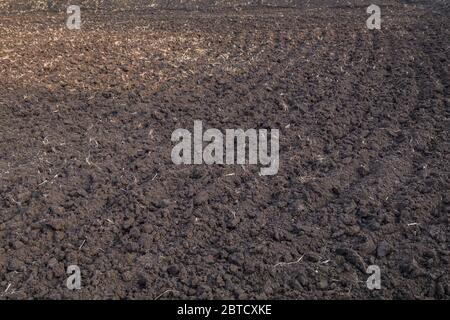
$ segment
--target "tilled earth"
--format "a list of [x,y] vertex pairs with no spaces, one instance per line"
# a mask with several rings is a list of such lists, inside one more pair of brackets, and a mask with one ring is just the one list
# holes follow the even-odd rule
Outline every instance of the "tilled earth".
[[[449,13],[436,7],[393,2],[382,7],[382,31],[367,30],[365,6],[314,7],[307,9],[260,8],[195,11],[84,12],[81,31],[66,29],[64,13],[21,13],[0,15],[0,294],[2,299],[61,298],[198,299],[407,298],[449,299],[450,226],[449,63]],[[280,128],[280,170],[276,176],[258,176],[258,166],[173,165],[171,134],[178,127],[192,130],[194,120],[202,120],[206,128]],[[70,291],[66,286],[68,265],[79,265],[82,275],[82,290]],[[382,290],[369,290],[366,285],[368,265],[380,266]]]

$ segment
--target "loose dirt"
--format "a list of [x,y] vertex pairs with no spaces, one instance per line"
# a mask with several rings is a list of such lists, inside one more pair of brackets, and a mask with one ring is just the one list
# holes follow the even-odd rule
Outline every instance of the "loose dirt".
[[[246,8],[199,11],[172,11],[154,10],[115,12],[82,12],[83,23],[80,32],[65,29],[65,14],[39,12],[5,14],[0,17],[0,292],[2,299],[54,298],[203,299],[400,298],[450,299],[449,272],[450,152],[449,137],[449,15],[442,7],[394,2],[382,7],[382,31],[367,30],[365,6],[332,6],[316,6],[307,10],[292,8]],[[192,128],[194,120],[202,120],[205,128],[280,128],[280,170],[276,176],[258,176],[258,166],[175,166],[171,160],[171,133],[178,128]],[[82,275],[82,290],[70,291],[66,287],[68,265],[79,265]],[[382,290],[369,290],[366,285],[368,265],[380,266]]]

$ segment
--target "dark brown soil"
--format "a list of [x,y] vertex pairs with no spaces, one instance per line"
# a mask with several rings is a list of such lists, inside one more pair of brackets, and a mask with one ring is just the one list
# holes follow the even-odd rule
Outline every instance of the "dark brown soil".
[[[207,299],[393,298],[450,299],[449,273],[450,152],[449,137],[449,14],[430,6],[394,3],[382,7],[382,31],[369,31],[365,26],[365,6],[314,7],[307,10],[270,8],[211,11],[144,11],[83,13],[82,31],[67,31],[64,14],[32,13],[0,15],[0,294],[2,299],[48,298]],[[213,128],[280,128],[280,171],[276,176],[260,177],[255,166],[175,166],[171,160],[171,133],[178,128],[191,128],[195,119]],[[381,266],[382,290],[369,291],[366,286],[366,266],[374,264]],[[66,288],[67,266],[77,264],[82,270],[82,290],[71,291]]]

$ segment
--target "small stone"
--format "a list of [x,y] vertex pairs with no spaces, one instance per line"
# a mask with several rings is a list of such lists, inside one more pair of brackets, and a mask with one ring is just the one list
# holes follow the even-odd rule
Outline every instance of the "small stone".
[[295,201],[292,205],[293,209],[298,212],[303,212],[306,208],[306,207],[303,201]]
[[111,98],[112,94],[109,92],[102,92],[102,95],[103,97],[108,99]]
[[55,218],[47,222],[46,225],[55,230],[60,230],[64,229],[65,223],[65,221],[63,219]]
[[65,211],[65,209],[61,206],[52,206],[51,205],[50,210],[53,213],[51,214],[59,215],[63,215]]
[[328,283],[327,279],[324,278],[320,280],[318,284],[318,288],[321,290],[326,290],[328,287]]
[[194,199],[194,203],[195,205],[199,205],[203,204],[207,202],[209,198],[209,196],[208,192],[204,191],[202,191],[196,195]]
[[242,253],[238,252],[239,253],[234,253],[228,256],[228,261],[236,265],[242,265],[244,261],[244,255]]
[[168,274],[172,276],[176,276],[178,275],[180,271],[178,267],[176,265],[172,265],[167,268],[167,270]]
[[336,253],[345,257],[346,260],[357,268],[362,272],[366,273],[366,265],[364,261],[360,255],[352,249],[344,248],[338,248],[337,250],[336,248]]
[[48,262],[48,267],[52,268],[58,264],[58,262],[56,258],[51,258]]
[[242,289],[238,288],[234,291],[235,297],[239,300],[245,300],[247,297],[246,293],[242,290]]
[[215,261],[213,256],[211,255],[206,255],[203,259],[204,263],[209,264],[213,264],[214,262]]
[[236,218],[231,219],[227,220],[226,225],[228,229],[235,229],[239,223],[240,221],[240,219],[236,217]]
[[362,166],[358,167],[357,171],[360,176],[363,177],[368,176],[366,175],[370,174],[370,171],[367,166],[361,165]]
[[123,228],[125,229],[129,229],[134,223],[134,218],[130,218],[126,220],[125,220],[123,224]]
[[312,252],[305,254],[305,259],[306,261],[315,262],[319,262],[320,260],[320,255],[316,253]]
[[204,171],[199,168],[201,167],[195,166],[194,167],[194,168],[192,172],[192,178],[194,179],[198,179],[204,176]]
[[123,273],[123,280],[127,282],[131,281],[132,279],[132,273],[129,271],[127,271]]
[[129,234],[134,238],[138,238],[140,236],[140,232],[139,228],[135,227],[132,227],[130,230]]
[[25,245],[20,241],[18,240],[14,242],[13,245],[14,249],[19,249],[23,247]]
[[409,260],[404,262],[400,267],[400,270],[405,277],[408,278],[412,279],[415,278],[421,274],[421,270],[417,261],[413,258]]
[[281,232],[278,230],[274,230],[272,236],[275,241],[280,241],[282,237]]
[[297,223],[293,228],[293,232],[297,234],[305,234],[310,235],[308,234],[313,234],[315,231],[313,227],[304,225],[300,223]]
[[196,294],[199,295],[201,295],[209,293],[211,290],[209,286],[201,284],[203,285],[199,285],[197,288]]
[[309,281],[307,277],[303,274],[301,274],[297,276],[297,279],[303,287],[307,287],[309,283]]
[[14,258],[10,260],[8,264],[8,270],[11,271],[20,271],[24,265],[24,263],[16,258]]
[[363,255],[368,255],[373,253],[377,248],[375,243],[372,239],[368,238],[367,238],[365,242],[361,244],[359,248],[359,252]]
[[158,208],[161,208],[162,206],[162,202],[158,199],[153,199],[152,201],[151,199],[151,203],[154,207]]
[[254,218],[257,216],[257,212],[255,211],[251,211],[248,213],[248,217],[253,219]]
[[153,226],[150,224],[146,224],[142,227],[142,231],[146,233],[151,233],[153,230]]
[[17,202],[23,203],[29,199],[31,198],[31,192],[29,191],[24,191],[26,192],[19,193],[17,196]]
[[143,289],[147,287],[148,282],[146,278],[144,277],[146,276],[140,275],[138,277],[137,283],[139,288]]
[[172,202],[168,199],[163,199],[161,202],[161,207],[164,208],[168,207],[170,206]]
[[354,225],[347,227],[345,231],[346,234],[351,236],[355,236],[355,235],[359,234],[360,230],[361,230],[359,226],[357,225]]
[[217,276],[215,281],[217,286],[219,287],[223,287],[225,285],[225,281],[224,281],[222,276],[220,275]]
[[440,298],[444,297],[445,293],[445,289],[443,283],[438,283],[436,286],[436,295],[439,299]]
[[380,242],[377,247],[377,256],[381,258],[386,256],[391,252],[391,248],[389,243],[386,241],[384,240]]

